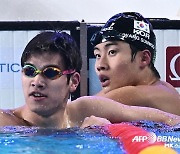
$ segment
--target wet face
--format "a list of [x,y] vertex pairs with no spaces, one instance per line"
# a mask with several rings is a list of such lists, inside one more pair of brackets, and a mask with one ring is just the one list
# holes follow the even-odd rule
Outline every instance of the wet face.
[[[34,77],[27,77],[22,71],[22,81],[24,94],[26,103],[30,110],[33,112],[47,116],[48,116],[64,108],[66,104],[69,94],[69,86],[67,82],[67,75],[63,75],[60,77],[56,79],[52,80],[47,78],[41,74],[38,74]],[[48,66],[54,66],[60,69],[60,70],[64,70],[64,65],[62,58],[57,54],[49,55],[51,54],[44,54],[42,55],[35,55],[30,58],[26,63],[34,65],[38,70],[42,70]]]
[[107,92],[111,90],[129,85],[135,85],[136,83],[136,76],[138,69],[138,64],[135,56],[134,61],[131,61],[132,56],[131,55],[131,50],[129,44],[122,41],[109,41],[107,42],[101,43],[95,46],[94,50],[94,54],[96,58],[95,67],[95,69],[101,83],[102,87],[105,92]]

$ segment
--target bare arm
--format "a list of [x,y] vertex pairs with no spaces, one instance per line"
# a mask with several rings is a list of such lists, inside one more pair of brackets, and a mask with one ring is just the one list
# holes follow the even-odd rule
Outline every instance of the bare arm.
[[122,88],[118,88],[113,90],[106,93],[103,93],[103,91],[96,95],[112,99],[118,102],[128,105],[139,106],[143,106],[155,108],[162,110],[166,112],[172,113],[178,115],[180,115],[180,110],[179,112],[180,104],[180,96],[177,91],[176,91],[173,89],[163,85],[164,84],[161,84],[157,85],[152,85],[132,86],[127,86]]
[[130,106],[125,105],[109,99],[103,97],[93,96],[87,96],[79,98],[78,99],[70,103],[70,108],[75,108],[72,110],[74,110],[71,115],[71,119],[74,121],[78,119],[80,125],[83,122],[84,118],[89,117],[92,115],[108,119],[109,121],[113,123],[117,123],[125,121],[144,120],[149,120],[158,122],[162,122],[170,125],[174,125],[178,123],[180,123],[180,116],[175,115],[161,111],[157,109],[144,107]]

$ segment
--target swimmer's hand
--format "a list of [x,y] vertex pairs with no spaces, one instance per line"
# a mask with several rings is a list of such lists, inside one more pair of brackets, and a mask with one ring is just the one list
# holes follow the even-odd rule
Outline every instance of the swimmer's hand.
[[86,128],[87,127],[96,125],[97,126],[103,126],[109,124],[110,124],[112,123],[108,120],[104,118],[98,117],[91,115],[93,116],[87,117],[85,118],[83,123],[82,124],[80,128]]

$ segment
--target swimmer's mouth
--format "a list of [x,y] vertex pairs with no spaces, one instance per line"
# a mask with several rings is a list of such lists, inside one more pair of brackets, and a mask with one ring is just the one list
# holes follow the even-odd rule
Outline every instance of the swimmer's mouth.
[[105,76],[100,76],[99,79],[102,85],[102,87],[108,86],[109,84],[109,78]]
[[104,78],[99,80],[101,81],[99,82],[103,83],[107,81],[109,79],[105,78]]
[[47,97],[47,96],[39,92],[33,92],[29,94],[29,96],[38,97]]

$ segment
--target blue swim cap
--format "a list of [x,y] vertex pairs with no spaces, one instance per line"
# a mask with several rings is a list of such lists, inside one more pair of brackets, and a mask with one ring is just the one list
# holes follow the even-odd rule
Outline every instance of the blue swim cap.
[[138,49],[141,50],[147,49],[151,52],[152,56],[152,60],[153,64],[156,56],[156,39],[151,23],[140,14],[135,12],[123,12],[125,13],[120,13],[113,16],[109,19],[99,32],[98,32],[92,36],[91,41],[92,45],[95,46],[100,43],[108,41],[113,41],[121,40],[133,45]]

